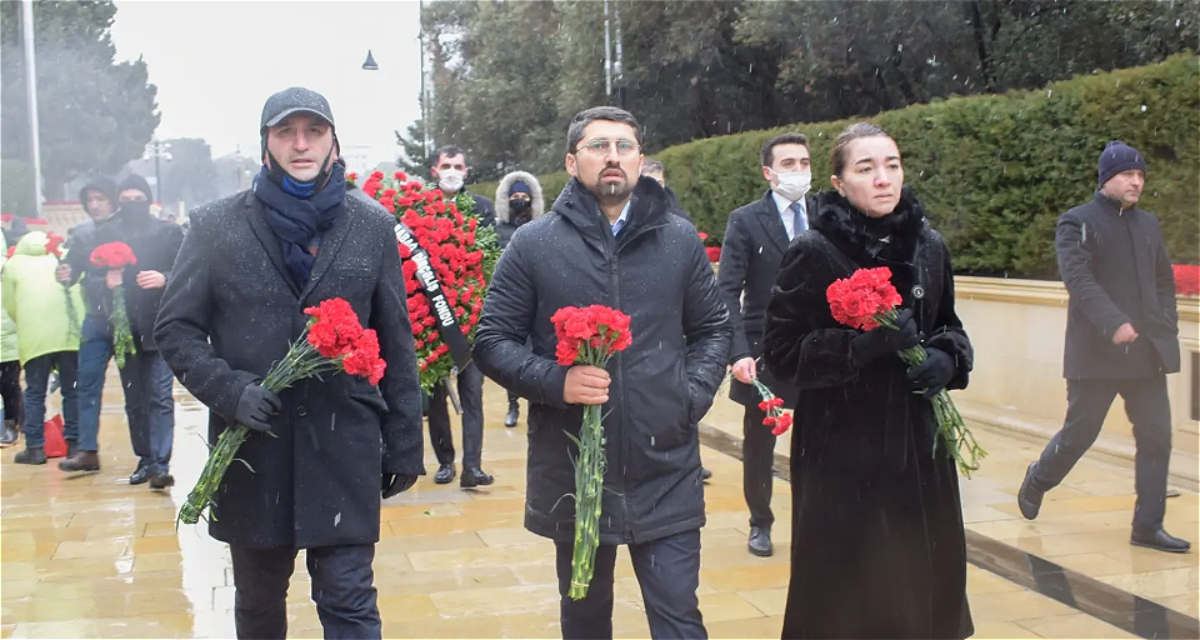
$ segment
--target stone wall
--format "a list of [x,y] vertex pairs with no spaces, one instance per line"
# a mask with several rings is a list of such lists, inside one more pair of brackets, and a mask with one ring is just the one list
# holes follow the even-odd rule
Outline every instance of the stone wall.
[[[956,401],[961,401],[971,416],[1001,426],[1025,425],[1029,434],[1060,426],[1066,410],[1066,386],[1062,371],[1068,296],[1061,282],[968,277],[957,277],[956,282],[957,310],[976,349],[976,364],[969,388],[955,394]],[[1172,407],[1174,449],[1178,455],[1172,460],[1173,473],[1195,476],[1200,446],[1197,415],[1200,378],[1200,298],[1179,296],[1180,337],[1183,371],[1168,378]],[[1109,414],[1102,437],[1117,454],[1132,452],[1132,429],[1118,398]]]

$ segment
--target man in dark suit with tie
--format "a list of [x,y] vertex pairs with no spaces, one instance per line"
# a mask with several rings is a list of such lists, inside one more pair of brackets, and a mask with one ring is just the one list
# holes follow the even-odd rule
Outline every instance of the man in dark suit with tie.
[[729,216],[720,260],[718,284],[734,325],[734,334],[730,360],[735,380],[731,385],[730,398],[745,407],[743,453],[744,494],[751,514],[748,546],[751,553],[765,557],[773,554],[770,532],[774,520],[771,508],[773,455],[776,438],[764,423],[765,414],[758,406],[761,398],[752,383],[756,378],[783,399],[787,408],[793,408],[795,390],[759,368],[756,359],[761,356],[765,314],[783,255],[791,239],[808,228],[806,195],[811,185],[810,155],[806,136],[789,132],[767,141],[761,151],[762,172],[771,187],[759,200],[734,210]]

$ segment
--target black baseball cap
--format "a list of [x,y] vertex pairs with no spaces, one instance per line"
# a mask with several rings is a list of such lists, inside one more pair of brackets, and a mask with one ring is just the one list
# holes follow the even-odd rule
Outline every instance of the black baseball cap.
[[325,97],[319,93],[303,87],[292,87],[276,93],[269,97],[264,105],[261,118],[260,131],[264,133],[267,128],[277,125],[290,115],[303,112],[312,114],[328,122],[331,127],[336,127],[329,104]]

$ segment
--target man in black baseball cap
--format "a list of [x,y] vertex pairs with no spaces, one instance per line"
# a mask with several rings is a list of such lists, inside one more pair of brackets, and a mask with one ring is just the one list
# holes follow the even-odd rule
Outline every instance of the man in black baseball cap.
[[[269,97],[264,105],[260,121],[261,149],[266,177],[277,183],[286,192],[297,197],[308,198],[325,187],[330,179],[333,164],[339,154],[339,146],[335,130],[336,125],[328,102],[323,95],[307,88],[293,87],[276,93]],[[307,128],[302,143],[304,148],[298,149],[292,146],[299,128]],[[270,145],[272,129],[277,133],[275,149]],[[326,131],[329,135],[329,145],[323,144]]]
[[[236,455],[247,464],[230,466],[211,505],[210,535],[229,544],[235,590],[235,622],[238,638],[285,638],[287,633],[287,589],[299,548],[305,550],[318,614],[327,638],[381,638],[381,626],[371,568],[380,534],[381,501],[411,487],[424,472],[420,385],[393,216],[369,198],[352,197],[347,188],[328,102],[312,90],[293,88],[269,97],[260,120],[264,165],[250,190],[199,207],[191,214],[192,226],[167,284],[154,334],[162,354],[181,383],[210,410],[209,438],[212,445],[229,426],[240,424],[252,430]],[[382,378],[374,381],[340,372],[303,380],[281,391],[264,387],[264,377],[273,364],[282,360],[306,327],[304,310],[337,297],[348,302],[364,327],[374,331],[386,367]]]

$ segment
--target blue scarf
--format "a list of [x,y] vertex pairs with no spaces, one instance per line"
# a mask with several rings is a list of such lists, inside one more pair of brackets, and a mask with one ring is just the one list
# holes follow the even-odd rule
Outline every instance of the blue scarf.
[[285,186],[281,186],[269,177],[270,172],[265,165],[255,179],[253,187],[254,194],[265,206],[266,221],[274,233],[279,238],[285,262],[294,282],[302,292],[307,285],[316,259],[309,251],[310,246],[319,246],[321,236],[331,228],[341,211],[346,195],[346,185],[343,168],[340,163],[334,163],[329,180],[325,187],[308,197],[304,197]]

